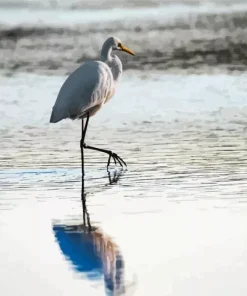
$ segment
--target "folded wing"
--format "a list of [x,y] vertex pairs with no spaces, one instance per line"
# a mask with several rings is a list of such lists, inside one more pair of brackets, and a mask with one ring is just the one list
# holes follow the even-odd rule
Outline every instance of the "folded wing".
[[50,122],[54,123],[66,118],[70,118],[73,119],[82,117],[86,113],[91,110],[98,105],[102,104],[105,100],[111,90],[113,81],[112,74],[110,69],[105,63],[98,61],[88,61],[83,64],[68,77],[61,88],[51,114]]

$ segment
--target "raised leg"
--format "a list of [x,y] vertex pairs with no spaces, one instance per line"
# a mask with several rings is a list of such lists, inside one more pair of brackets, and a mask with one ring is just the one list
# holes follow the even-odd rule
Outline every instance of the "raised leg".
[[89,120],[89,114],[87,114],[87,117],[85,126],[84,128],[83,118],[82,121],[82,135],[80,145],[81,149],[82,161],[82,173],[84,177],[84,161],[83,148],[88,149],[89,149],[101,152],[108,154],[109,158],[108,156],[107,168],[107,170],[109,166],[111,161],[111,157],[114,160],[115,166],[117,162],[119,163],[122,168],[124,164],[127,168],[127,165],[125,161],[115,153],[109,150],[98,148],[92,146],[88,146],[85,142],[85,138]]
[[89,149],[105,153],[109,155],[107,165],[107,170],[110,164],[111,159],[112,157],[116,165],[116,162],[118,162],[122,168],[124,164],[127,168],[127,166],[126,162],[119,156],[115,153],[109,150],[101,149],[102,148],[97,148],[92,146],[88,146],[88,145],[84,143],[83,146],[85,149]]

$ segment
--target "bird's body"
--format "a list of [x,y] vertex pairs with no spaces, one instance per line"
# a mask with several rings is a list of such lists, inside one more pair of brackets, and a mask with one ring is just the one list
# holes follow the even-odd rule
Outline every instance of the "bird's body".
[[110,37],[104,42],[101,52],[101,61],[86,61],[69,76],[61,87],[50,118],[50,123],[55,123],[67,118],[74,119],[82,119],[87,118],[86,128],[82,131],[83,135],[81,142],[81,147],[87,148],[104,152],[109,154],[108,166],[111,156],[121,164],[122,159],[110,151],[87,146],[85,145],[84,140],[89,118],[97,113],[101,108],[115,93],[116,87],[122,74],[122,64],[117,55],[112,55],[112,50],[121,50],[133,55],[135,54],[123,45],[119,39],[115,37]]
[[102,48],[101,55],[101,61],[86,61],[67,78],[60,90],[51,115],[50,122],[55,123],[63,119],[69,118],[74,119],[78,118],[82,119],[86,117],[89,112],[89,117],[94,115],[115,93],[116,86],[122,74],[122,64],[119,58],[115,55],[111,55],[114,46],[121,44],[120,40],[115,37],[110,37],[105,43]]
[[50,122],[54,123],[66,118],[70,118],[72,119],[85,117],[89,111],[89,116],[94,115],[101,107],[109,97],[111,97],[114,91],[115,85],[112,73],[108,65],[100,61],[88,61],[83,64],[69,76],[61,88],[58,95],[57,100],[53,108]]

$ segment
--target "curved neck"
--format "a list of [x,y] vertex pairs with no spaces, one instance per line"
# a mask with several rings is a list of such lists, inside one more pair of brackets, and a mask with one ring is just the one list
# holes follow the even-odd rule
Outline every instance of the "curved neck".
[[112,59],[111,52],[112,54],[112,46],[106,41],[103,45],[101,52],[101,59],[102,61],[107,63],[107,61],[111,61]]
[[120,59],[115,55],[112,56],[112,46],[106,42],[103,46],[101,52],[101,60],[107,64],[110,68],[113,76],[114,82],[117,82],[120,78],[122,74],[122,64]]
[[106,62],[110,68],[113,76],[114,82],[117,83],[121,77],[122,75],[122,65],[121,61],[118,57],[118,56],[115,55],[111,57],[111,61],[110,62]]

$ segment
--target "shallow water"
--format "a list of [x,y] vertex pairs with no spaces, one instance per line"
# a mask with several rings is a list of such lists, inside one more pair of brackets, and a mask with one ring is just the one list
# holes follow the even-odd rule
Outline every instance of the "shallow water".
[[246,221],[247,202],[246,167],[247,163],[246,140],[246,73],[239,75],[220,74],[210,75],[162,74],[158,72],[143,73],[135,71],[126,71],[116,96],[90,121],[86,142],[116,151],[128,162],[128,171],[115,170],[112,165],[110,182],[105,168],[107,159],[103,154],[85,151],[85,188],[88,210],[94,231],[90,235],[82,226],[80,151],[79,152],[80,121],[66,121],[52,125],[48,123],[51,109],[64,77],[21,74],[1,77],[0,96],[0,186],[1,190],[0,207],[0,266],[1,291],[6,295],[85,295],[188,295],[246,295],[247,290],[245,280],[247,258]]

